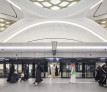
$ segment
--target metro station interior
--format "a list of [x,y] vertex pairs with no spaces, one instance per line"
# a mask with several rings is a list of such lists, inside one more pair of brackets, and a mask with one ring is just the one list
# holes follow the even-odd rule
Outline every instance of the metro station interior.
[[[0,0],[0,88],[1,92],[5,92],[9,91],[14,92],[20,92],[24,91],[28,92],[32,92],[36,91],[45,92],[74,92],[105,92],[107,91],[107,0]],[[17,73],[18,81],[14,83],[8,82],[7,80],[11,71],[11,66],[14,65],[14,69]],[[96,81],[96,78],[98,66],[100,66],[100,72],[103,71],[105,75],[104,76],[105,82],[104,86],[99,84],[100,79]],[[38,84],[38,86],[33,84],[37,78],[38,64],[39,62],[43,71],[41,71],[41,78],[44,80]],[[24,68],[26,65],[28,68],[28,73],[29,79],[25,81],[20,81],[22,74],[25,70]],[[75,75],[76,81],[75,83],[70,83],[70,79],[72,79],[72,63],[75,67],[74,69],[76,73]],[[54,79],[52,76],[52,70],[53,66],[55,68]],[[105,64],[105,71],[103,69]]]

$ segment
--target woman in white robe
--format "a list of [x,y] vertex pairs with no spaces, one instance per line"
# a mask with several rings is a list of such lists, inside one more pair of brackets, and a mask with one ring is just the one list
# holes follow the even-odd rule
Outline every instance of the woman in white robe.
[[73,64],[71,64],[71,74],[70,83],[76,83],[76,76],[75,65]]
[[54,78],[55,76],[55,65],[53,65],[52,68],[51,73],[51,77]]

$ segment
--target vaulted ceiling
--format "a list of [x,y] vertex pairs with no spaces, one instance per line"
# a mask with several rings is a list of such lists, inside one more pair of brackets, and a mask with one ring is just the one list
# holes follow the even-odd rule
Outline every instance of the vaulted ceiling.
[[[28,17],[29,17],[30,15],[32,19],[33,17],[36,19],[42,19],[42,17],[37,15],[35,11],[36,10],[38,12],[37,10],[42,10],[40,11],[41,14],[41,11],[45,11],[51,13],[51,14],[46,14],[44,15],[51,16],[49,15],[53,14],[53,17],[56,11],[56,15],[58,14],[58,19],[60,15],[61,16],[65,15],[64,14],[64,11],[66,11],[66,13],[70,11],[70,9],[75,9],[76,6],[77,8],[83,3],[85,7],[85,3],[88,2],[90,3],[87,3],[91,5],[88,5],[86,6],[88,7],[92,6],[95,7],[91,9],[84,7],[83,8],[84,11],[79,10],[74,12],[75,14],[73,15],[71,15],[67,17],[62,17],[63,20],[63,18],[66,19],[79,18],[83,17],[88,18],[95,21],[96,23],[100,24],[103,28],[107,29],[107,5],[106,7],[107,0],[95,0],[95,2],[92,0],[15,0],[17,1],[11,0],[1,0],[0,7],[0,32],[1,32],[0,34],[4,31],[10,26],[13,24],[14,24],[18,21]],[[14,2],[13,1],[17,3],[20,6],[18,7],[14,6],[14,4],[10,2]],[[91,4],[92,1],[94,5],[97,5],[95,6],[92,5]],[[97,39],[92,42],[98,41],[98,39],[94,38]],[[32,7],[31,11],[28,10],[30,10],[30,6]],[[55,17],[53,18],[51,18],[53,21],[55,18]],[[28,3],[29,7],[28,7],[24,7],[26,6],[27,6]],[[83,39],[80,41],[83,41],[84,38],[80,38]],[[57,32],[59,29],[56,28]],[[78,41],[78,39],[73,39],[76,40]],[[21,10],[18,8],[21,8],[22,8]],[[33,8],[35,8],[34,10],[33,12]],[[31,40],[33,39],[29,40],[29,41],[33,41]],[[22,6],[24,5],[25,2],[25,5],[25,6]],[[57,13],[59,12],[58,11],[60,12],[62,13]],[[81,11],[81,13],[78,12]],[[76,14],[75,12],[76,12],[78,13]],[[35,15],[37,17],[34,17]],[[40,30],[39,28],[40,32],[42,29]],[[87,34],[86,34],[87,36],[89,35]],[[17,36],[16,39],[18,39]],[[46,38],[47,37],[43,38],[46,39]],[[75,5],[78,4],[77,6]],[[41,9],[43,8],[44,10]],[[54,12],[49,12],[52,11]],[[50,18],[49,16],[49,20]],[[66,28],[65,30],[67,30]],[[23,33],[22,35],[24,35]],[[76,34],[75,36],[77,36]],[[38,37],[37,39],[39,39]],[[70,39],[72,39],[71,37]],[[19,1],[19,4],[18,3]],[[82,13],[83,12],[85,13]],[[31,15],[30,14],[31,12]],[[87,40],[88,42],[88,39]]]

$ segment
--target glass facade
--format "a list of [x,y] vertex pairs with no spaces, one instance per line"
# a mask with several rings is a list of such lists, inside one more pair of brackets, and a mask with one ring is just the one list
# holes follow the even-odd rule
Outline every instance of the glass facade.
[[32,77],[32,68],[33,68],[31,63],[30,65],[29,63],[29,77]]
[[97,65],[101,65],[101,66],[107,62],[103,61],[100,61],[96,59],[83,59],[79,60],[75,59],[60,59],[57,61],[53,61],[51,62],[45,59],[39,61],[40,60],[30,60],[30,61],[26,59],[24,60],[17,60],[15,61],[14,59],[14,62],[10,60],[8,61],[6,61],[0,62],[0,77],[7,77],[8,75],[11,63],[13,63],[15,67],[15,71],[16,69],[19,75],[20,77],[20,75],[23,70],[24,65],[27,65],[29,70],[29,77],[31,78],[35,78],[36,74],[37,66],[37,62],[39,62],[37,61],[41,62],[41,66],[43,70],[41,74],[41,76],[45,78],[46,77],[51,77],[51,75],[49,75],[49,66],[52,66],[54,63],[56,67],[57,65],[58,71],[58,75],[55,77],[66,78],[70,78],[71,74],[71,65],[72,63],[75,64],[76,73],[76,77],[79,78],[94,78],[96,73],[96,69]]
[[22,64],[18,64],[18,73],[22,73]]
[[86,63],[85,68],[86,66],[86,70],[85,74],[87,75],[85,75],[87,78],[90,77],[88,78],[93,77],[91,78],[95,77],[95,63],[94,62],[92,63],[88,62],[90,63]]
[[76,62],[76,77],[81,77],[82,79],[82,62],[78,62],[77,64]]
[[4,75],[4,71],[3,64],[0,64],[0,76],[3,76]]

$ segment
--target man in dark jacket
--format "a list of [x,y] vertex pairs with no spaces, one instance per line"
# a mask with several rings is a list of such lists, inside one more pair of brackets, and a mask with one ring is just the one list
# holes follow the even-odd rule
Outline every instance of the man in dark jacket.
[[95,79],[97,82],[100,78],[100,72],[101,66],[99,64],[96,70],[96,74]]
[[103,65],[100,71],[100,76],[99,83],[102,87],[105,83],[106,85],[106,79],[107,75],[106,77],[107,73],[107,69],[106,65]]
[[24,72],[24,79],[27,80],[29,79],[29,71],[28,66],[25,65],[23,70]]

